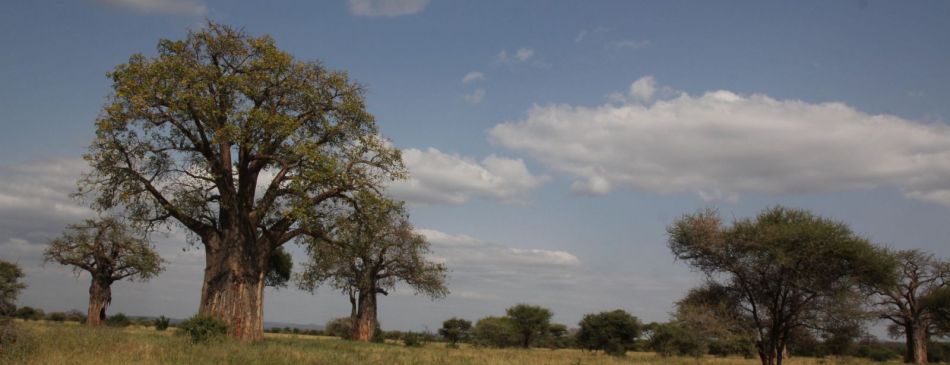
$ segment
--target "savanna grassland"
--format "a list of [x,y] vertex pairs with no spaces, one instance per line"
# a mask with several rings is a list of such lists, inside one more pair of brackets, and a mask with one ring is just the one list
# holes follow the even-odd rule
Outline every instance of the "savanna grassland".
[[[177,335],[173,328],[161,333],[150,327],[135,326],[124,328],[91,328],[72,323],[31,321],[16,323],[21,339],[17,346],[0,357],[0,363],[32,365],[47,364],[91,365],[160,364],[326,364],[340,365],[363,364],[424,365],[436,364],[491,365],[515,364],[564,365],[589,364],[656,364],[685,365],[689,364],[730,365],[759,364],[757,359],[707,357],[699,359],[682,357],[664,358],[651,353],[632,352],[621,358],[576,350],[520,349],[491,349],[467,347],[452,350],[439,343],[431,343],[419,348],[411,348],[396,344],[379,344],[345,341],[332,337],[279,334],[268,334],[262,343],[246,344],[225,340],[204,344],[192,344],[188,338]],[[838,359],[792,358],[785,362],[791,365],[831,364],[866,364],[866,359]]]

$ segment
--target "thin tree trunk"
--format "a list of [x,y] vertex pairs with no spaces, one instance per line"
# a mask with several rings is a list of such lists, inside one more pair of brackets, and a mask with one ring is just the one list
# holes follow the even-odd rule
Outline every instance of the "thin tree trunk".
[[375,290],[360,290],[359,295],[359,300],[357,314],[353,329],[353,338],[358,341],[369,342],[373,337],[376,325],[377,311],[376,294]]
[[199,313],[220,318],[227,323],[229,336],[240,341],[259,341],[263,339],[263,303],[264,279],[267,260],[271,250],[265,245],[254,238],[237,234],[230,234],[227,240],[214,237],[205,240],[206,254],[206,267]]
[[106,312],[107,308],[111,303],[111,289],[109,281],[93,275],[89,291],[89,303],[86,324],[89,326],[101,326],[104,322],[106,318]]

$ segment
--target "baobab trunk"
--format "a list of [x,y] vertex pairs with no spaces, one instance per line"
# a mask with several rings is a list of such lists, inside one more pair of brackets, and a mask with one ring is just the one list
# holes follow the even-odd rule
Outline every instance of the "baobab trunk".
[[93,276],[89,291],[89,303],[86,324],[90,326],[101,326],[104,322],[106,318],[106,312],[107,308],[111,302],[111,283],[107,280],[99,277]]
[[906,349],[905,362],[916,364],[925,364],[928,362],[927,349],[927,340],[926,326],[918,324],[905,327]]
[[199,313],[219,318],[227,323],[229,336],[240,341],[259,341],[263,339],[263,302],[264,280],[267,258],[271,251],[270,246],[257,241],[254,235],[231,234],[222,239],[216,236],[205,240],[206,254],[206,266]]
[[369,342],[373,338],[375,330],[377,313],[376,292],[371,290],[362,291],[362,289],[359,294],[359,305],[353,327],[353,338],[358,341]]

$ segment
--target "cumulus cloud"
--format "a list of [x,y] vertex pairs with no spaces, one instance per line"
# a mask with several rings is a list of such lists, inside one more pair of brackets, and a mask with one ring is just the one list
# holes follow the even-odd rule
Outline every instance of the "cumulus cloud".
[[522,47],[510,53],[506,50],[502,50],[498,55],[497,58],[499,62],[503,63],[522,62],[526,62],[533,58],[536,52],[530,48]]
[[391,17],[409,15],[415,14],[421,12],[428,4],[430,0],[347,0],[351,14],[360,16],[381,17]]
[[463,97],[465,101],[471,104],[479,104],[483,100],[486,93],[485,89],[477,89],[472,92],[464,95]]
[[462,204],[475,197],[482,197],[507,202],[523,202],[528,192],[546,182],[548,178],[544,176],[537,176],[529,172],[522,159],[513,159],[491,155],[479,162],[456,154],[446,154],[434,148],[423,150],[409,148],[402,151],[402,157],[410,173],[410,179],[393,183],[388,190],[396,197],[412,202],[428,204],[436,203],[449,204]]
[[743,95],[724,90],[712,91],[699,95],[680,94],[647,102],[657,94],[655,82],[650,78],[635,81],[623,102],[592,107],[561,105],[534,106],[524,119],[497,125],[489,133],[493,141],[509,148],[525,152],[550,168],[576,176],[574,191],[603,195],[619,185],[662,194],[692,192],[707,200],[734,199],[743,193],[801,193],[896,187],[908,197],[950,205],[950,128],[941,124],[924,124],[889,115],[871,115],[839,102],[813,103],[795,100],[778,100],[762,94]]
[[185,15],[190,15],[197,16],[207,14],[207,7],[199,1],[193,0],[95,0],[99,3],[104,5],[127,9],[144,14],[162,14]]
[[474,71],[467,73],[462,79],[462,83],[465,84],[473,82],[478,81],[484,80],[485,78],[484,74],[481,72],[475,71]]

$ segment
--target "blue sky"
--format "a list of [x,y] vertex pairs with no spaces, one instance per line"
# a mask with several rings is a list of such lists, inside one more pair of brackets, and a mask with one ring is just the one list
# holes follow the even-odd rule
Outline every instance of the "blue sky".
[[[841,220],[874,241],[898,248],[919,248],[950,257],[950,126],[950,42],[950,4],[943,2],[820,1],[816,2],[451,1],[385,0],[238,2],[205,0],[82,0],[6,2],[0,12],[0,156],[0,257],[18,261],[27,268],[29,286],[20,303],[56,310],[85,307],[87,279],[38,260],[42,247],[66,225],[90,213],[67,197],[84,166],[80,158],[94,135],[93,122],[111,88],[104,74],[136,52],[152,54],[159,38],[182,38],[188,29],[200,27],[205,17],[274,37],[281,48],[301,59],[318,60],[368,86],[368,105],[386,137],[403,150],[413,179],[392,187],[393,194],[410,202],[414,224],[433,241],[434,255],[452,269],[449,298],[435,302],[401,291],[380,301],[383,328],[410,329],[436,328],[448,316],[479,317],[498,314],[511,303],[530,302],[553,308],[556,321],[574,325],[584,313],[621,307],[648,321],[665,320],[673,302],[701,278],[671,257],[665,245],[665,226],[681,214],[712,205],[728,217],[747,217],[774,203],[804,208]],[[141,315],[188,316],[197,309],[203,256],[174,232],[156,243],[172,264],[170,270],[148,284],[117,284],[112,310]],[[347,314],[347,300],[328,289],[313,295],[289,289],[268,293],[264,310],[267,321],[319,323]]]

